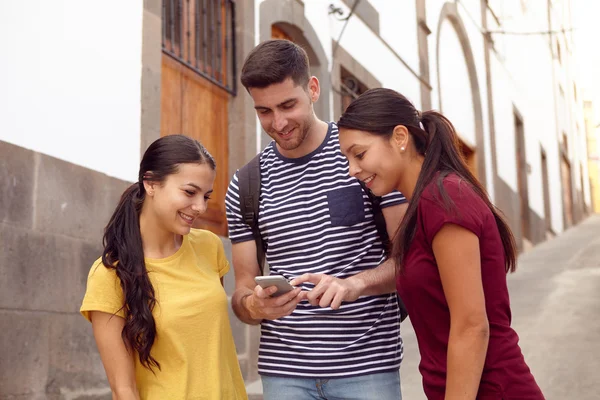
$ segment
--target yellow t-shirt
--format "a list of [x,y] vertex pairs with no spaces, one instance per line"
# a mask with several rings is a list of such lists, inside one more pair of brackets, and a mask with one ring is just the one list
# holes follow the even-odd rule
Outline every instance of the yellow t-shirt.
[[[161,370],[154,368],[156,375],[141,365],[137,356],[135,365],[138,390],[142,400],[193,399],[219,399],[228,400],[247,399],[229,321],[227,297],[219,279],[230,269],[221,240],[215,235],[207,231],[193,229],[183,239],[180,249],[170,257],[162,259],[145,259],[147,269],[157,300],[153,313],[157,329],[157,335],[151,351],[152,356],[161,364]],[[123,311],[117,312],[123,305],[123,293],[114,269],[108,269],[98,259],[91,268],[88,278],[86,293],[80,311],[90,321],[90,311],[100,311],[124,317]]]

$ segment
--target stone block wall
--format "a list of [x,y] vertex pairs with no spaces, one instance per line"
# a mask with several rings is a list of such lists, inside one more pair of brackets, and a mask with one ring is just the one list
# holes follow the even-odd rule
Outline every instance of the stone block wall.
[[0,141],[0,185],[3,189],[0,198],[0,288],[0,355],[0,399],[69,399],[110,398],[105,375],[92,334],[91,326],[79,313],[89,269],[94,261],[101,253],[101,241],[103,229],[127,183],[67,162]]
[[[130,183],[42,154],[0,141],[0,185],[3,189],[0,199],[0,289],[0,392],[0,400],[23,400],[27,399],[72,400],[111,399],[110,391],[93,336],[91,324],[78,313],[85,291],[87,276],[92,263],[101,255],[103,230],[118,201],[121,194]],[[244,379],[250,383],[257,380],[256,363],[259,328],[245,325],[236,318],[230,307],[230,319]],[[225,289],[230,296],[234,289],[233,267],[224,279]],[[231,242],[223,237],[227,256],[231,262]]]

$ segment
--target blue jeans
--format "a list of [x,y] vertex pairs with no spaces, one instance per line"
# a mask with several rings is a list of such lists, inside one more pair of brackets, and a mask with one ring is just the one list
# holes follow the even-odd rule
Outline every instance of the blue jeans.
[[401,400],[400,378],[399,371],[384,373],[380,373],[348,378],[319,379],[284,377],[261,376],[264,400],[307,400],[311,399],[320,400]]

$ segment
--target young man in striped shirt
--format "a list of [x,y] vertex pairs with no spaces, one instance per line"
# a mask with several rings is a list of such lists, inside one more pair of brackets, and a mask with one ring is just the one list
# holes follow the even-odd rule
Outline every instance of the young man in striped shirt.
[[[403,350],[400,334],[400,311],[395,291],[394,264],[385,260],[384,249],[375,225],[371,201],[356,179],[349,176],[347,159],[341,154],[336,124],[318,120],[312,106],[319,98],[320,89],[317,78],[309,75],[308,56],[302,48],[287,40],[270,40],[259,45],[249,54],[243,66],[241,80],[252,98],[262,127],[273,140],[260,154],[261,186],[258,223],[261,235],[267,246],[266,256],[271,275],[280,275],[292,281],[296,289],[281,296],[271,297],[276,288],[263,289],[253,281],[260,273],[252,230],[245,222],[240,210],[238,174],[233,177],[225,196],[236,283],[236,289],[232,299],[233,310],[242,322],[262,325],[258,367],[266,400],[327,398],[396,400],[401,398],[399,370]],[[405,198],[397,192],[383,198],[381,204],[389,234],[393,235],[405,211]],[[377,176],[367,178],[367,184]]]

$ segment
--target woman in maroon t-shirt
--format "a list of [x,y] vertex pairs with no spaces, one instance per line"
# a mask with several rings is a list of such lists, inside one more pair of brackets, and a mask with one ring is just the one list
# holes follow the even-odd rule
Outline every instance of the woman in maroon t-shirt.
[[409,199],[410,205],[394,239],[392,255],[398,263],[397,289],[407,308],[417,337],[421,356],[420,369],[427,399],[501,399],[536,400],[544,398],[522,355],[516,332],[510,327],[511,315],[506,274],[515,270],[516,254],[514,238],[507,224],[490,201],[484,189],[468,168],[459,152],[458,137],[451,123],[442,115],[433,111],[419,113],[405,97],[390,89],[373,89],[364,93],[350,105],[338,122],[341,149],[350,162],[350,174],[363,181],[376,196],[399,190]]

